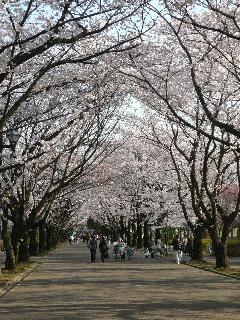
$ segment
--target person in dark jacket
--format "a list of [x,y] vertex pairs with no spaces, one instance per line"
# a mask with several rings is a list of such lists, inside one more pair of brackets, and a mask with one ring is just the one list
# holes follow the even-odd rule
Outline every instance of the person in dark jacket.
[[101,255],[101,261],[104,262],[106,255],[107,257],[108,246],[107,248],[107,243],[104,237],[102,236],[100,240],[99,247],[99,248]]
[[173,248],[175,255],[175,259],[177,264],[180,264],[182,258],[181,243],[179,237],[179,235],[176,235],[173,240],[172,243]]
[[93,236],[92,234],[91,239],[89,242],[89,247],[91,255],[91,262],[94,262],[95,264],[96,260],[96,253],[97,245],[97,241],[94,235]]

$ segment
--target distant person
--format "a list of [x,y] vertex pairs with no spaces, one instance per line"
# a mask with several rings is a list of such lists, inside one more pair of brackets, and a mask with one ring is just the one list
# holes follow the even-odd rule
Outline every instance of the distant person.
[[74,241],[74,236],[72,235],[70,235],[69,240],[70,245],[72,245],[72,244]]
[[145,248],[144,251],[144,256],[147,258],[151,256],[151,255],[148,248]]
[[119,245],[119,249],[120,257],[121,261],[125,261],[125,247],[124,243],[121,243],[120,247]]
[[187,252],[190,258],[192,256],[193,244],[193,238],[191,237],[189,237],[187,241]]
[[211,254],[212,254],[212,247],[210,242],[209,241],[208,248],[208,253]]
[[115,260],[118,261],[119,248],[119,244],[118,243],[114,245],[113,248],[113,253],[115,257]]
[[101,256],[101,261],[104,262],[106,257],[107,257],[108,253],[108,248],[107,243],[104,237],[102,236],[100,239],[99,248]]
[[175,259],[177,264],[180,264],[182,258],[181,243],[179,237],[179,235],[176,235],[173,240],[172,243],[173,248],[175,255]]
[[128,260],[131,260],[133,256],[133,248],[131,244],[128,244],[126,251],[126,253]]
[[84,239],[83,243],[84,242],[88,243],[87,244],[87,246],[90,240],[90,238],[89,233],[86,233]]
[[93,236],[92,234],[91,239],[89,242],[89,247],[91,255],[91,262],[94,263],[96,262],[96,255],[97,245],[97,241],[94,235]]

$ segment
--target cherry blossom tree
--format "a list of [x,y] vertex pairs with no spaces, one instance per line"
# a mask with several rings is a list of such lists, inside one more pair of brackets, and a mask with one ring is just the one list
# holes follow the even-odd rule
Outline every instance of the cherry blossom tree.
[[[103,106],[109,103],[101,100],[102,92],[106,86],[106,73],[110,74],[110,67],[106,72],[106,62],[109,67],[118,54],[139,45],[141,41],[140,37],[146,30],[144,25],[145,5],[141,0],[128,3],[120,1],[81,1],[38,1],[22,1],[0,2],[0,12],[2,17],[1,26],[0,62],[2,71],[0,75],[1,91],[0,126],[0,145],[1,171],[4,176],[1,180],[1,201],[4,205],[4,223],[11,219],[21,232],[15,232],[17,244],[24,233],[38,223],[50,212],[51,203],[60,191],[67,188],[83,177],[83,170],[90,172],[92,167],[103,155],[106,149],[108,132],[114,127],[113,123],[106,125],[112,115],[112,111],[107,107],[103,116]],[[14,158],[5,149],[4,135],[13,129],[21,129],[21,139]],[[115,86],[108,98],[114,103],[116,94]],[[107,54],[112,57],[107,62],[102,60]],[[111,82],[108,77],[108,87],[112,87]],[[4,238],[10,240],[9,236]]]
[[[118,118],[120,117],[120,111],[116,114],[115,110],[121,102],[120,97],[116,90],[116,85],[113,92],[102,84],[96,92],[91,91],[91,99],[85,102],[84,107],[91,109],[86,113],[82,113],[82,107],[72,115],[59,122],[59,117],[55,118],[55,126],[53,126],[53,118],[49,121],[30,124],[25,130],[25,136],[22,136],[21,148],[18,151],[21,161],[25,156],[26,160],[21,164],[19,175],[15,174],[13,178],[17,181],[9,180],[12,184],[8,190],[12,190],[11,196],[6,196],[5,203],[11,213],[11,219],[14,223],[13,232],[13,240],[16,260],[18,260],[18,251],[20,248],[21,256],[20,260],[27,260],[29,256],[28,245],[29,247],[29,230],[34,231],[43,221],[47,221],[51,205],[62,191],[74,186],[79,189],[83,189],[94,183],[91,180],[91,171],[98,166],[107,154],[113,151],[108,145],[111,137],[117,129]],[[32,136],[35,137],[34,141],[30,141]],[[51,140],[43,137],[47,137],[51,136]],[[33,157],[35,152],[38,157]]]
[[[1,132],[12,126],[11,118],[17,111],[26,109],[26,103],[30,94],[39,89],[39,85],[48,89],[52,87],[51,80],[48,84],[40,85],[47,80],[47,76],[55,71],[64,73],[64,66],[92,64],[97,64],[101,56],[108,53],[120,52],[139,45],[138,39],[145,30],[144,24],[144,4],[140,1],[134,1],[130,3],[119,1],[83,1],[67,0],[55,2],[51,1],[30,1],[22,1],[2,2],[0,9],[2,20],[1,24],[2,40],[0,51],[1,57],[1,72],[0,77],[2,101],[2,109],[0,123]],[[71,75],[63,80],[64,83],[76,81]]]
[[112,239],[115,240],[119,237],[140,248],[143,246],[149,246],[153,229],[162,225],[165,217],[171,214],[173,207],[171,207],[167,201],[172,192],[172,186],[166,178],[166,169],[161,166],[163,159],[159,154],[158,150],[144,140],[131,135],[123,146],[117,150],[104,164],[108,168],[106,171],[109,175],[108,183],[94,190],[95,197],[89,196],[88,205],[82,210],[86,211],[87,206],[89,217],[106,227]]
[[[214,139],[209,139],[198,134],[194,134],[190,131],[180,127],[172,126],[172,139],[171,144],[167,146],[173,162],[176,175],[178,179],[178,194],[184,215],[196,239],[200,243],[202,234],[205,228],[207,229],[212,241],[213,246],[216,259],[216,267],[228,267],[227,250],[227,241],[230,231],[238,216],[240,202],[239,169],[239,154],[234,150],[216,142]],[[234,185],[234,196],[231,197],[231,206],[226,206],[225,198],[228,193],[232,194],[232,189]],[[189,214],[189,202],[191,203],[192,211],[195,215]]]

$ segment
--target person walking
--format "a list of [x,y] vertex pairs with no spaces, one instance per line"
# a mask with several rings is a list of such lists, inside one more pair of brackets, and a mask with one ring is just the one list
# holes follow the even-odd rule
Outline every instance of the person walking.
[[96,262],[96,253],[97,245],[97,241],[94,235],[93,236],[92,234],[91,239],[89,242],[89,247],[91,255],[91,262],[94,263]]
[[193,244],[193,238],[191,237],[189,237],[187,241],[187,252],[190,258],[192,256]]
[[107,243],[103,235],[100,240],[99,247],[99,248],[101,255],[101,261],[104,262],[106,255],[107,257],[108,246],[107,248]]
[[69,239],[69,243],[71,246],[74,241],[74,236],[72,235],[70,235]]
[[175,255],[175,259],[177,264],[180,264],[182,257],[181,244],[179,239],[179,235],[176,235],[173,240],[172,243],[173,248]]
[[131,244],[128,244],[126,252],[126,254],[128,258],[128,260],[131,260],[133,256],[133,248]]
[[119,247],[119,254],[120,252],[121,261],[125,261],[125,243],[124,245],[123,241]]

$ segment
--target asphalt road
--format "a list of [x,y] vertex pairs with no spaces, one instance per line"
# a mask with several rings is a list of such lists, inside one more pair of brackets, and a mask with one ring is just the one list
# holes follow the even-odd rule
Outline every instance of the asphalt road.
[[45,258],[43,264],[0,299],[0,319],[9,320],[45,320],[49,319],[68,320],[140,320],[144,319],[167,320],[191,319],[218,320],[223,319],[230,320],[240,320],[240,281],[182,265],[176,265],[171,259],[150,259],[135,256],[132,262],[115,262],[112,257],[108,262],[101,263],[99,251],[96,264],[91,264],[89,252],[84,244],[74,244],[74,246],[67,245],[60,248],[51,255]]

